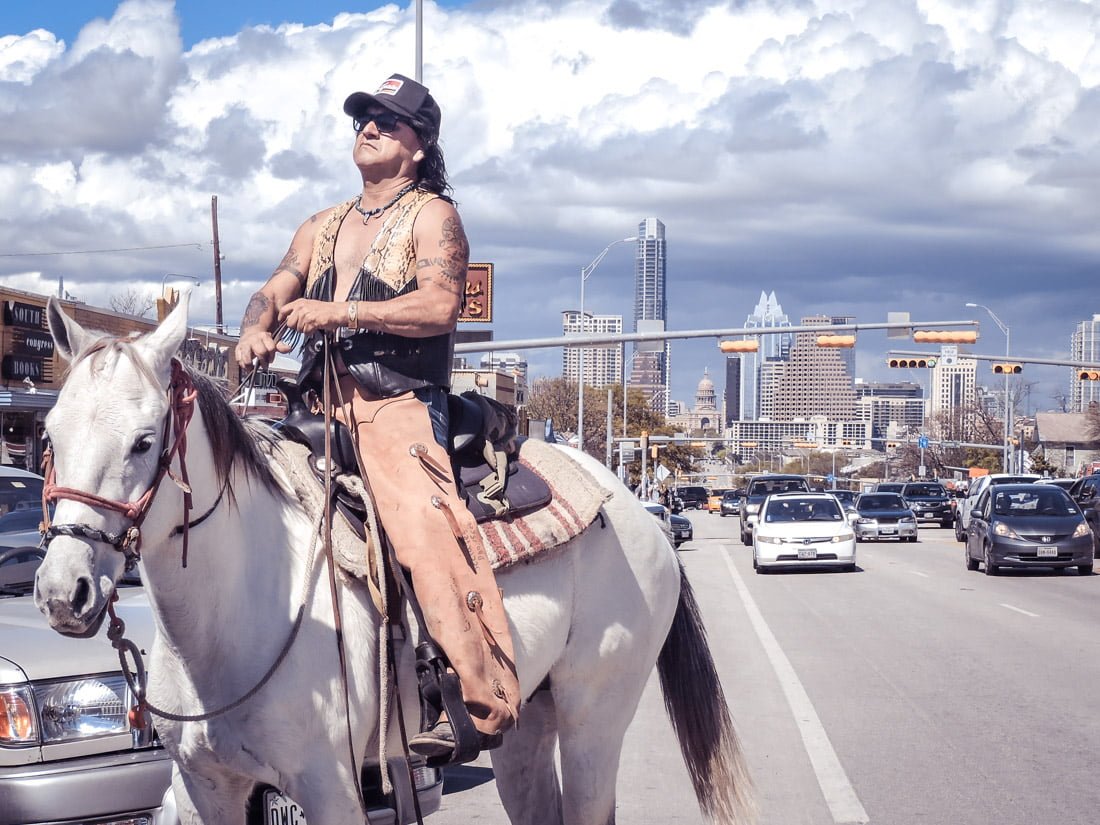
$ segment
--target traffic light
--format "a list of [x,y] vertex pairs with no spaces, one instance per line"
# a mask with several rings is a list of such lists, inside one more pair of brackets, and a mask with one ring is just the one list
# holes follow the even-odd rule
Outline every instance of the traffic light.
[[913,334],[913,341],[920,343],[975,343],[979,336],[978,331],[974,330],[916,330]]
[[752,352],[757,352],[759,348],[759,341],[755,339],[728,340],[720,341],[719,346],[720,351],[727,353]]
[[1096,381],[1100,380],[1100,371],[1096,370],[1080,370],[1077,374],[1078,380]]
[[887,365],[892,368],[932,368],[936,366],[937,358],[921,357],[923,358],[891,358],[887,360]]
[[1022,367],[1020,364],[1010,363],[996,363],[991,366],[994,374],[1018,374],[1022,372]]
[[754,448],[758,446],[758,441],[742,441],[740,445],[743,448]]
[[643,456],[646,455],[648,449],[649,435],[648,431],[642,430],[640,438],[640,445],[641,451]]
[[823,334],[816,337],[816,344],[818,347],[831,348],[850,348],[855,346],[856,340],[856,335]]
[[658,459],[658,455],[659,445],[652,445],[649,447],[650,453],[650,457],[654,460]]

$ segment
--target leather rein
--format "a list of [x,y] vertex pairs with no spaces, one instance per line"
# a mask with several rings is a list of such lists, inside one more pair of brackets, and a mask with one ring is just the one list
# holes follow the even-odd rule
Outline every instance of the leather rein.
[[[105,543],[124,555],[128,572],[140,561],[141,526],[165,476],[169,477],[183,492],[183,521],[172,533],[183,536],[182,565],[186,569],[189,530],[210,516],[220,503],[228,484],[228,477],[212,507],[194,522],[188,520],[193,504],[186,463],[187,429],[193,415],[197,391],[190,376],[177,359],[172,359],[171,379],[168,389],[169,410],[165,417],[163,433],[163,446],[154,478],[144,494],[134,501],[112,500],[91,492],[57,485],[51,447],[44,454],[45,482],[43,488],[42,546],[46,546],[58,535],[81,537]],[[98,507],[120,513],[130,521],[129,527],[118,533],[103,531],[85,523],[51,524],[48,504],[62,499],[77,501],[92,507]],[[179,476],[172,472],[170,463],[179,455]]]

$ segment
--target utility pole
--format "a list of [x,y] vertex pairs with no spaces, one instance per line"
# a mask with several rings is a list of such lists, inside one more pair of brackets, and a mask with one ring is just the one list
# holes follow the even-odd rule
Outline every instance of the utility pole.
[[215,319],[217,331],[220,335],[224,332],[223,325],[222,295],[221,282],[221,262],[219,235],[217,215],[217,195],[211,197],[211,208],[213,235],[214,279],[215,283],[216,313]]
[[609,470],[612,465],[613,433],[613,418],[612,414],[613,404],[613,392],[610,384],[607,389],[606,439],[606,456],[605,465]]

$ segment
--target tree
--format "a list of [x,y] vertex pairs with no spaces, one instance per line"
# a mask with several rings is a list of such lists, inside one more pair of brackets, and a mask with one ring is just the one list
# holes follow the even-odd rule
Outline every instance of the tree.
[[125,291],[111,295],[108,301],[109,308],[116,312],[143,318],[156,304],[154,296],[149,292],[132,287],[128,287]]

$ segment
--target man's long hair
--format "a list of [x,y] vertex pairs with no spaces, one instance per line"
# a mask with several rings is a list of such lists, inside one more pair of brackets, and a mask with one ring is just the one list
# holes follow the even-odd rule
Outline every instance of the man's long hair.
[[420,161],[418,169],[419,173],[419,187],[451,200],[449,195],[454,191],[447,179],[447,173],[443,154],[437,136],[429,136],[422,131],[421,125],[414,122],[413,126],[419,138],[424,154],[424,159]]

